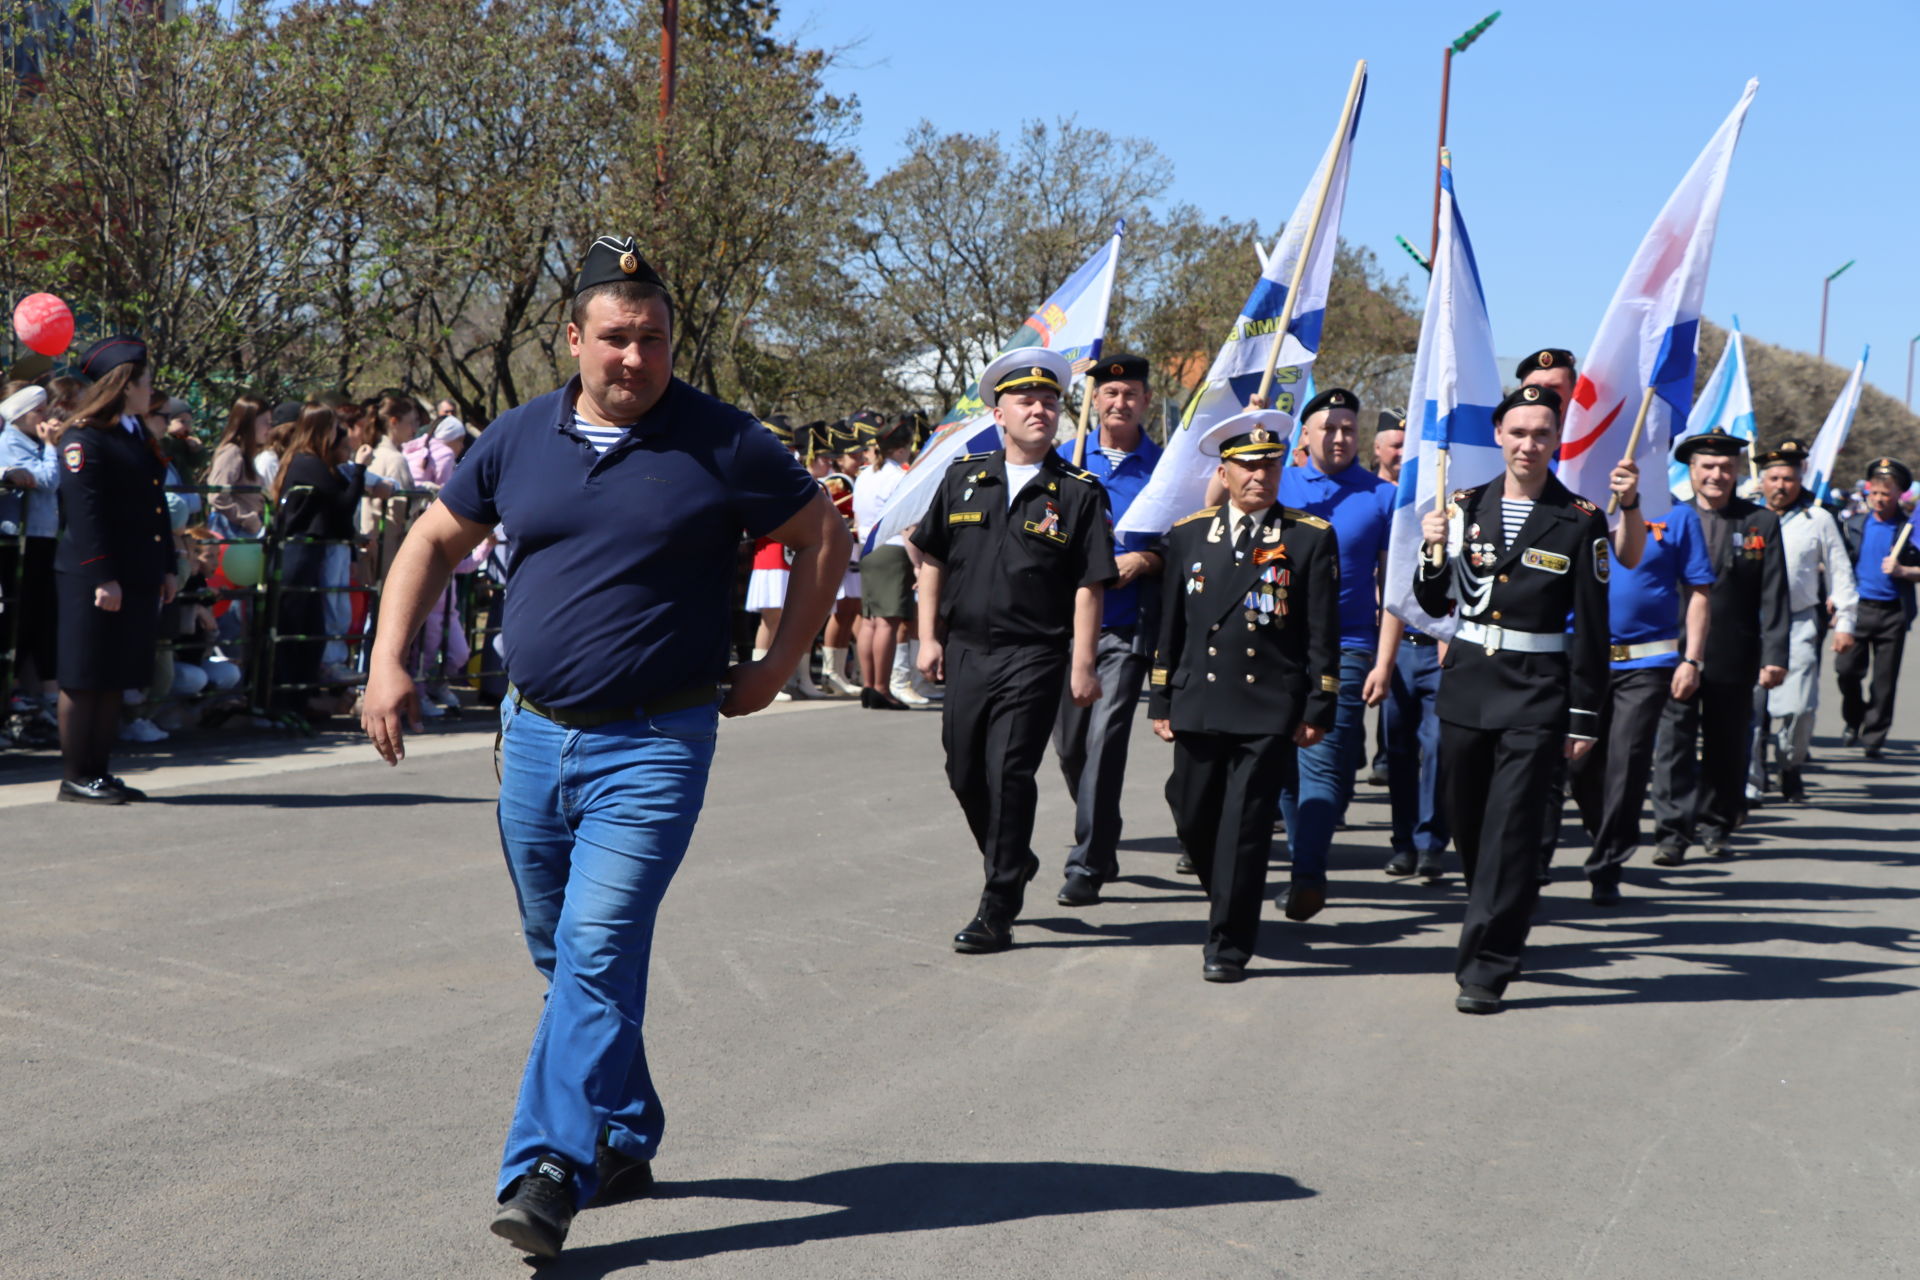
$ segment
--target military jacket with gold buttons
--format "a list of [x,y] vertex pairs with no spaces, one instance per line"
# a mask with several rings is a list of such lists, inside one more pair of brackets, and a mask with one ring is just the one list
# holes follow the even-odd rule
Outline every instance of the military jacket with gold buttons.
[[164,489],[166,467],[143,428],[130,432],[122,421],[106,426],[71,426],[59,437],[59,463],[63,472],[58,492],[65,530],[54,559],[56,571],[80,577],[94,586],[117,581],[124,591],[136,593],[158,590],[166,574],[174,570],[175,557]]
[[[1476,489],[1455,491],[1449,509],[1450,535],[1445,557],[1435,562],[1422,555],[1413,586],[1419,605],[1437,619],[1450,615],[1494,630],[1493,646],[1457,638],[1448,646],[1435,712],[1443,721],[1478,729],[1564,726],[1568,735],[1595,738],[1610,674],[1609,580],[1611,571],[1608,523],[1597,507],[1551,476],[1512,541],[1503,534],[1504,475]],[[1533,636],[1562,637],[1558,649],[1531,653],[1520,647]],[[1508,632],[1514,633],[1513,647],[1505,647]]]
[[1175,732],[1206,732],[1253,736],[1291,733],[1301,722],[1331,728],[1338,699],[1340,626],[1337,534],[1325,520],[1277,504],[1261,514],[1245,557],[1235,556],[1229,507],[1208,508],[1176,523],[1168,535],[1160,636],[1150,680],[1149,716],[1170,721]]
[[1077,589],[1108,584],[1117,577],[1107,494],[1096,478],[1048,451],[1032,478],[1009,500],[1004,450],[963,456],[950,466],[910,541],[945,569],[938,613],[947,638],[988,647],[1011,644],[1065,644],[1071,637]]

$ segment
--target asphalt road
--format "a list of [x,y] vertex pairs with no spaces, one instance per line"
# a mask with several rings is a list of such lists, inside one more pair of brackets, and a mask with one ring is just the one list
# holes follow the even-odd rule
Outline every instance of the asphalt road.
[[[1761,809],[1732,861],[1631,869],[1623,909],[1593,909],[1570,858],[1540,908],[1528,970],[1501,1017],[1456,1015],[1450,971],[1461,890],[1386,879],[1383,793],[1365,787],[1334,853],[1333,906],[1305,926],[1269,917],[1251,982],[1220,988],[1199,980],[1203,905],[1194,882],[1177,876],[1162,788],[1168,753],[1140,727],[1126,806],[1125,880],[1088,911],[1051,904],[1070,816],[1050,761],[1036,842],[1048,864],[1009,955],[967,959],[947,945],[978,894],[979,865],[940,770],[937,717],[809,705],[726,725],[706,816],[661,919],[647,1037],[670,1118],[656,1199],[582,1215],[553,1277],[1520,1277],[1876,1277],[1920,1274],[1920,1023],[1915,751],[1868,763],[1822,735],[1813,806]],[[16,770],[0,833],[0,1277],[518,1277],[529,1268],[487,1231],[493,1171],[540,998],[493,833],[489,734],[468,727],[390,771],[349,745],[241,766],[156,771],[156,803],[108,810],[51,804]]]

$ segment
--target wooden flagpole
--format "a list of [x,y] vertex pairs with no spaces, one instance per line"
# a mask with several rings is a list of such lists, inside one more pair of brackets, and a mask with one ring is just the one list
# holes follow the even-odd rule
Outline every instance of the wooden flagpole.
[[1265,371],[1257,394],[1264,403],[1270,403],[1271,388],[1309,259],[1322,219],[1337,165],[1338,148],[1348,136],[1367,66],[1365,60],[1359,60],[1356,64],[1335,137],[1334,151],[1335,163],[1331,164],[1317,196],[1306,234],[1296,261]]
[[[1655,392],[1654,386],[1647,386],[1645,390],[1632,429],[1623,462],[1632,462],[1644,431],[1644,427]],[[1611,493],[1606,513],[1611,516],[1619,511],[1619,494]]]
[[1073,456],[1073,465],[1077,468],[1083,468],[1088,435],[1092,396],[1094,392],[1094,383],[1090,373],[1085,376],[1083,383],[1083,399],[1079,417],[1078,429]]

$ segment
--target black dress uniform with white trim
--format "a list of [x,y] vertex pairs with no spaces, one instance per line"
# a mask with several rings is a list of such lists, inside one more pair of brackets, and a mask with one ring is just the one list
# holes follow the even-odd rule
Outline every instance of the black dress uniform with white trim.
[[[1554,795],[1552,781],[1567,738],[1594,739],[1609,674],[1608,584],[1610,565],[1607,521],[1596,506],[1550,475],[1523,522],[1509,539],[1503,519],[1504,473],[1492,482],[1451,495],[1449,541],[1438,563],[1424,555],[1414,582],[1417,602],[1435,618],[1457,613],[1459,623],[1445,659],[1436,709],[1442,728],[1442,796],[1468,880],[1469,899],[1456,959],[1458,983],[1499,993],[1518,973],[1539,884],[1540,833]],[[1496,424],[1513,406],[1544,404],[1558,412],[1559,398],[1548,389],[1526,385],[1507,396],[1495,412]]]
[[[1254,953],[1278,795],[1294,764],[1293,732],[1303,722],[1326,730],[1334,723],[1339,687],[1339,566],[1336,534],[1326,520],[1276,503],[1258,512],[1240,512],[1230,505],[1202,510],[1176,523],[1168,534],[1159,642],[1150,678],[1149,715],[1172,723],[1175,763],[1165,791],[1181,842],[1212,902],[1204,958],[1210,980],[1223,965],[1234,977]],[[1291,424],[1284,412],[1258,411],[1223,420],[1201,443],[1202,451],[1249,460],[1284,457]]]
[[[978,915],[1002,946],[1024,902],[1024,888],[1040,865],[1030,846],[1037,796],[1036,772],[1043,758],[1068,674],[1077,590],[1104,585],[1117,577],[1106,493],[1095,477],[1048,450],[1020,491],[1009,495],[1006,455],[1004,449],[962,456],[950,465],[911,539],[914,546],[944,567],[938,615],[944,649],[945,683],[942,733],[948,777],[983,857],[986,881]],[[1017,385],[1050,385],[1059,392],[1072,376],[1064,359],[1045,350],[1024,358],[1020,372],[995,361],[981,380],[996,395]]]

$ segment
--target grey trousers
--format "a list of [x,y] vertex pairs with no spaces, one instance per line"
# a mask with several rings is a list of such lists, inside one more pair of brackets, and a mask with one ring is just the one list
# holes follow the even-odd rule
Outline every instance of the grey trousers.
[[1770,716],[1775,762],[1782,770],[1800,770],[1808,759],[1817,709],[1822,661],[1821,632],[1818,606],[1790,615],[1790,655],[1787,679],[1776,690],[1755,689],[1755,728],[1749,786],[1755,791],[1764,791],[1767,784],[1766,740]]
[[1066,860],[1066,872],[1086,874],[1103,884],[1118,876],[1117,846],[1122,830],[1120,803],[1131,733],[1141,689],[1151,664],[1151,655],[1139,649],[1139,637],[1133,629],[1102,631],[1098,643],[1095,663],[1102,693],[1091,706],[1083,708],[1073,704],[1070,687],[1063,691],[1054,731],[1054,744],[1068,790],[1076,805],[1074,845]]

